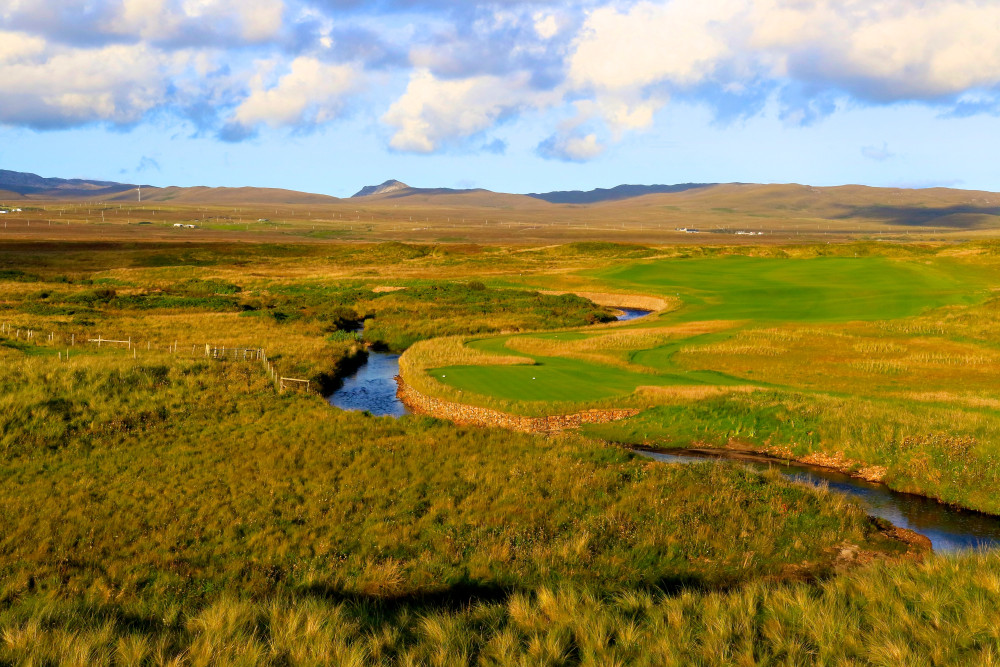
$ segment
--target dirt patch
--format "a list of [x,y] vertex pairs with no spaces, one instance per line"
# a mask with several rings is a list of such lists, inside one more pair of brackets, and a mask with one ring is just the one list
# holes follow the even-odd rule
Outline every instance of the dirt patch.
[[816,452],[803,456],[795,456],[790,448],[782,446],[771,446],[763,448],[757,448],[747,447],[745,443],[731,441],[727,444],[726,449],[771,456],[778,458],[836,470],[845,474],[872,482],[882,483],[888,471],[884,466],[873,465],[847,458],[841,451],[831,454]]

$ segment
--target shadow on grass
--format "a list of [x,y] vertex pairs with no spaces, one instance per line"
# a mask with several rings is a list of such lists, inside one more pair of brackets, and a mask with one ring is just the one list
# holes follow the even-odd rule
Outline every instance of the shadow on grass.
[[[1000,207],[984,207],[965,205],[959,205],[943,207],[897,206],[874,205],[861,207],[850,207],[846,213],[833,217],[838,220],[851,219],[871,219],[884,220],[893,224],[915,227],[945,227],[959,229],[976,229],[986,226],[991,222],[1000,222]],[[994,221],[984,220],[981,216],[997,217]]]

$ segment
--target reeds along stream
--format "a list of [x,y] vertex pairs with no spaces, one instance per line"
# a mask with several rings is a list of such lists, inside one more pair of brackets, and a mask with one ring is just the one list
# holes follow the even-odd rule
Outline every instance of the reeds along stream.
[[775,469],[792,481],[827,487],[832,491],[846,494],[858,500],[870,515],[887,520],[899,527],[910,529],[929,538],[935,551],[946,553],[976,548],[995,548],[1000,546],[1000,517],[954,507],[923,496],[897,492],[882,484],[872,483],[826,468],[782,461],[763,456],[720,450],[679,449],[658,453],[641,451],[637,453],[663,462],[689,464],[710,461],[727,461],[731,464],[748,466],[759,470]]

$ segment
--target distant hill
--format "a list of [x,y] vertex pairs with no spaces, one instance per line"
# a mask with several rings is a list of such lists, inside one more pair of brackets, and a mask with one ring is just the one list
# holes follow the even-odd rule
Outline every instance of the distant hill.
[[11,199],[22,198],[44,200],[99,200],[109,202],[136,201],[138,197],[137,188],[141,188],[143,202],[172,202],[180,204],[216,204],[223,205],[244,203],[251,204],[313,204],[334,203],[342,200],[326,195],[271,188],[241,187],[237,188],[197,186],[193,187],[164,187],[84,179],[70,179],[42,177],[36,174],[6,170],[0,170],[0,196]]
[[[184,187],[173,186],[161,188],[142,186],[142,202],[151,202],[186,204],[221,205],[256,204],[333,204],[344,200],[326,195],[273,188],[241,187],[208,187],[204,186]],[[134,189],[116,196],[106,197],[107,201],[135,200],[136,194]]]
[[127,191],[136,189],[139,185],[104,181],[81,179],[45,178],[33,173],[19,172],[0,169],[0,191],[8,191],[25,197],[32,196],[43,198],[104,198]]
[[365,186],[351,197],[353,198],[389,194],[404,190],[411,190],[412,188],[399,180],[390,179],[379,185]]
[[373,201],[397,201],[401,203],[417,205],[436,205],[466,207],[508,208],[512,207],[537,206],[532,197],[524,195],[494,192],[487,189],[415,188],[396,180],[389,180],[379,185],[366,186],[351,198],[363,198]]
[[710,183],[687,183],[671,185],[631,185],[625,184],[610,188],[599,188],[587,191],[556,191],[544,193],[530,193],[526,196],[558,204],[588,204],[626,199],[652,194],[663,194],[683,192],[690,190],[707,188],[718,184]]
[[692,228],[720,233],[805,226],[826,231],[846,230],[858,233],[871,224],[942,230],[1000,230],[1000,194],[944,188],[917,189],[881,188],[853,185],[820,188],[801,184],[691,183],[668,185],[628,185],[584,191],[561,191],[523,195],[498,192],[483,189],[415,188],[395,179],[363,188],[350,199],[284,189],[251,187],[160,187],[86,179],[45,178],[35,174],[0,169],[0,200],[82,200],[112,202],[135,202],[141,186],[143,202],[185,205],[291,205],[364,207],[369,214],[385,211],[412,219],[450,218],[513,221],[531,225],[565,224],[598,226],[612,219],[622,224],[631,223],[658,229]]

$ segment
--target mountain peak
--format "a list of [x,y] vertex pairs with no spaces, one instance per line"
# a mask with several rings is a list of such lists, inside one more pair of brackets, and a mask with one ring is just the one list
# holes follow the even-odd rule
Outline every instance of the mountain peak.
[[398,180],[390,179],[379,185],[366,186],[351,197],[360,197],[384,194],[390,193],[411,188],[408,185]]

